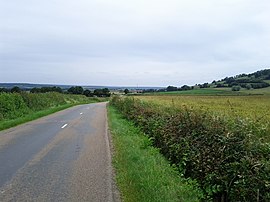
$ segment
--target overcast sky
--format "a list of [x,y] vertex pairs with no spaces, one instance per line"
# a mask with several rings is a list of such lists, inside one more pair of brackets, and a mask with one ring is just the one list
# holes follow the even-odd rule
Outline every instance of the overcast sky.
[[206,82],[241,73],[247,73],[270,67],[270,0],[264,0],[149,0],[45,0],[0,0],[0,82],[17,82],[63,84],[84,85],[164,86],[171,85],[180,86],[186,84],[193,84]]

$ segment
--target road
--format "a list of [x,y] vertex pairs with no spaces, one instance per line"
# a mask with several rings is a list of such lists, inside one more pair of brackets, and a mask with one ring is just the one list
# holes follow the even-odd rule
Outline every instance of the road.
[[17,127],[0,132],[0,201],[75,201],[106,202],[117,201],[113,184],[111,164],[111,159],[107,129],[106,103],[95,103],[97,104],[80,105],[28,123],[22,125]]

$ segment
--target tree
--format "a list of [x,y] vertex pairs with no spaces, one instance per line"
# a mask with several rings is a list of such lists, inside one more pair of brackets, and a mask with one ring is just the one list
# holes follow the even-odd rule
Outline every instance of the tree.
[[169,86],[165,89],[168,91],[177,91],[177,87],[171,86]]
[[108,88],[105,88],[101,89],[95,89],[94,91],[94,95],[100,97],[110,97],[111,93],[110,95],[110,92]]
[[187,85],[183,85],[181,88],[181,90],[186,91],[187,90],[191,90],[192,88],[191,87]]
[[128,94],[129,92],[128,88],[127,90],[126,88],[124,91],[125,94]]
[[33,87],[30,91],[30,93],[41,93],[41,89],[39,88],[34,87],[34,89]]
[[240,91],[241,87],[239,86],[233,86],[232,89],[232,91]]
[[207,83],[203,83],[205,84],[199,85],[201,89],[202,88],[207,88],[211,86]]
[[84,91],[82,87],[80,86],[74,86],[68,89],[68,91],[69,93],[74,94],[83,94]]
[[54,86],[52,87],[46,87],[36,88],[36,87],[31,89],[30,92],[33,93],[41,93],[54,92],[63,93],[63,90],[59,87]]
[[93,95],[90,90],[86,89],[87,90],[84,90],[83,94],[88,97],[92,97]]
[[0,93],[7,93],[8,91],[8,89],[4,88],[0,88]]
[[249,90],[252,88],[250,84],[246,84],[246,89]]
[[11,89],[11,93],[20,93],[21,91],[21,89],[17,86],[15,86]]

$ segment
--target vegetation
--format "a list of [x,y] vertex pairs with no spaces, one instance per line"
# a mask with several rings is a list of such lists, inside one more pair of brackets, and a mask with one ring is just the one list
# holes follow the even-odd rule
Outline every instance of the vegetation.
[[113,163],[116,169],[116,176],[118,187],[120,188],[123,201],[130,202],[144,201],[147,202],[162,202],[166,201],[171,202],[196,202],[200,198],[201,194],[191,180],[187,181],[180,177],[176,170],[174,170],[160,153],[156,149],[151,146],[151,139],[144,136],[142,132],[132,124],[120,116],[113,107],[109,107],[109,123],[114,145],[114,154]]
[[130,91],[126,88],[124,91],[125,94],[128,94]]
[[98,97],[110,97],[110,92],[108,88],[104,88],[102,89],[98,89],[94,90],[94,93],[93,94]]
[[145,132],[152,141],[155,146],[159,148],[161,153],[174,165],[178,168],[180,173],[186,178],[190,178],[197,181],[204,194],[205,200],[222,201],[270,201],[270,151],[269,138],[270,128],[269,123],[255,121],[236,116],[225,116],[221,115],[197,108],[193,108],[186,106],[162,106],[148,102],[144,102],[138,99],[114,97],[112,103],[127,119],[131,120]]
[[74,86],[70,88],[69,87],[68,92],[72,94],[76,94],[80,95],[83,94],[84,90],[81,86]]
[[[214,81],[210,83],[197,84],[193,86],[184,85],[180,87],[171,86],[171,85],[166,88],[160,89],[147,89],[142,92],[146,93],[154,93],[158,92],[186,94],[222,94],[229,93],[231,90],[230,94],[235,94],[235,92],[239,92],[245,94],[253,94],[255,93],[270,94],[270,73],[270,69],[266,69],[250,74],[243,74],[237,75],[233,77],[227,77],[218,81]],[[251,90],[264,89],[269,88],[267,91],[258,91],[248,92]]]
[[[64,90],[60,87],[52,86],[54,87],[47,86],[45,86],[40,88],[36,87],[30,89],[30,93],[46,93],[51,92],[66,93],[78,95],[84,95],[88,97],[110,97],[111,94],[108,88],[96,89],[92,92],[88,89],[84,89],[83,87],[79,86],[73,86],[68,89],[67,90],[67,91]],[[27,90],[20,89],[18,86],[15,86],[10,89],[4,88],[0,88],[0,93],[4,93],[2,92],[8,93],[8,92],[12,93],[16,93],[27,92]]]
[[[0,129],[4,129],[24,122],[28,120],[32,120],[36,117],[36,113],[45,110],[45,114],[59,110],[68,107],[78,104],[89,103],[99,101],[95,98],[88,98],[84,96],[72,95],[62,94],[54,92],[46,93],[42,93],[36,94],[21,92],[23,93],[0,93]],[[39,114],[40,115],[44,114],[44,112]]]
[[145,101],[152,102],[159,105],[169,107],[184,108],[182,107],[192,108],[196,110],[201,110],[208,111],[215,114],[225,116],[231,117],[248,118],[254,121],[265,122],[270,122],[270,96],[224,96],[216,96],[194,95],[184,95],[178,96],[171,94],[167,95],[153,96],[142,96],[136,97]]
[[251,89],[249,88],[257,89],[262,88],[269,87],[270,85],[267,81],[266,83],[265,80],[270,80],[270,69],[266,69],[264,70],[258,71],[254,73],[250,74],[241,74],[234,77],[227,77],[217,82],[212,82],[214,83],[219,87],[226,87],[240,86],[243,88]]
[[63,90],[59,87],[53,86],[55,87],[44,87],[38,88],[36,87],[31,89],[30,92],[33,93],[41,93],[54,92],[63,93]]

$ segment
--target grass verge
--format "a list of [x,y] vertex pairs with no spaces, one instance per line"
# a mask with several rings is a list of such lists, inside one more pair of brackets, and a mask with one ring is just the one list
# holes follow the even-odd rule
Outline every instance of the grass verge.
[[181,178],[175,169],[170,166],[168,161],[159,153],[158,149],[151,146],[151,141],[137,128],[130,122],[122,118],[120,114],[111,106],[108,107],[109,126],[112,134],[115,152],[113,159],[113,164],[116,170],[116,181],[121,193],[122,200],[126,202],[135,202],[139,201],[150,202],[177,202],[194,202],[198,201],[201,195],[196,187],[194,182],[188,181]]
[[62,110],[78,105],[83,104],[87,104],[94,103],[94,100],[93,102],[85,103],[86,102],[80,103],[74,103],[66,104],[59,106],[43,110],[35,112],[30,113],[26,115],[15,119],[5,120],[0,122],[0,131],[3,130],[19,125],[36,119],[49,115]]
[[39,118],[56,112],[66,109],[70,107],[75,106],[75,104],[66,104],[61,106],[60,106],[44,110],[28,114],[28,115],[22,117],[16,118],[18,119],[5,120],[0,123],[0,131],[6,129],[22,124]]

